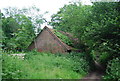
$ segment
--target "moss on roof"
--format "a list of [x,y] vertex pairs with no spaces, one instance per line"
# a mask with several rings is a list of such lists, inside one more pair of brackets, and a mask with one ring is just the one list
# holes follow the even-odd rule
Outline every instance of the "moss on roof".
[[67,36],[56,30],[54,30],[54,33],[57,37],[61,39],[61,41],[65,43],[70,46],[73,46],[73,43],[71,39]]

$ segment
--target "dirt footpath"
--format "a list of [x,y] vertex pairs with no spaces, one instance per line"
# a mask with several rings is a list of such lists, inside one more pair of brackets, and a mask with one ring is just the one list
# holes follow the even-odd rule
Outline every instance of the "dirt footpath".
[[103,75],[104,74],[102,74],[98,72],[92,72],[90,73],[80,81],[101,81],[101,79]]
[[98,63],[95,61],[95,67],[96,67],[95,71],[94,71],[90,73],[85,77],[81,80],[79,81],[101,81],[102,79],[103,74],[104,75],[103,67]]

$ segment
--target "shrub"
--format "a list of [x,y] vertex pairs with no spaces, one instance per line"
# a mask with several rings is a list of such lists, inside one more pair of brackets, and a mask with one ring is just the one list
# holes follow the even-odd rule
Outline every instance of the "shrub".
[[112,60],[108,62],[108,63],[106,71],[107,75],[102,78],[104,79],[109,79],[113,80],[111,79],[118,81],[120,80],[120,58],[116,58]]
[[3,55],[2,60],[2,70],[3,74],[2,72],[2,78],[9,79],[11,79],[16,78],[14,79],[22,78],[26,75],[24,69],[24,68],[27,63],[26,64],[23,60],[16,58],[18,57],[14,57],[9,55]]
[[[35,49],[31,51],[26,53],[24,57],[26,59],[31,59],[33,57],[31,56],[38,55],[39,55],[39,51],[38,53],[36,49]],[[41,54],[42,54],[42,53],[41,52]]]
[[108,60],[109,62],[111,58],[111,54],[110,54],[107,52],[102,52],[99,56],[99,60],[98,60],[102,65],[102,66],[106,68],[107,66]]
[[[75,58],[73,61],[72,57],[70,58],[67,56],[63,54],[64,55],[57,55],[49,53],[40,53],[35,51],[31,51],[31,52],[26,53],[25,59],[23,60],[16,57],[5,55],[3,55],[3,71],[2,75],[4,79],[79,79],[85,75],[88,67],[87,68],[87,63],[83,63],[86,62],[84,59],[80,59],[79,63],[77,60],[75,62]],[[78,70],[76,69],[79,69],[79,73],[75,72]]]
[[82,74],[86,73],[85,74],[91,70],[90,66],[93,65],[91,66],[95,66],[91,63],[93,63],[93,59],[90,57],[91,55],[84,53],[70,52],[72,53],[65,54],[61,54],[59,53],[54,55],[61,57],[62,58],[63,56],[66,60],[67,59],[71,60],[71,62],[69,66],[69,68],[70,68],[74,71],[78,73],[84,73]]
[[67,58],[69,58],[73,60],[72,67],[73,71],[75,71],[81,73],[85,73],[89,71],[90,67],[89,66],[89,62],[88,62],[85,54],[83,53],[77,53],[73,52],[69,54],[68,53]]

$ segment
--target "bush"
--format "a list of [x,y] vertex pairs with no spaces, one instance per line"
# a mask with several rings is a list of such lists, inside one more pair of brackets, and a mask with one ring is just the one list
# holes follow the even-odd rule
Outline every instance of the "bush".
[[24,68],[27,63],[26,64],[23,60],[16,58],[18,57],[9,56],[11,55],[6,55],[4,54],[2,58],[2,70],[3,74],[2,72],[2,78],[9,79],[14,79],[15,78],[16,79],[25,77],[26,73],[25,75],[26,71],[25,73]]
[[103,64],[101,65],[106,67],[107,64],[111,57],[111,55],[107,52],[103,51],[101,52],[97,50],[96,52],[96,50],[92,50],[91,54],[93,54],[93,56],[94,60],[95,60],[101,64]]
[[108,63],[106,71],[107,75],[102,78],[106,79],[110,79],[113,80],[111,79],[118,81],[120,80],[120,58],[116,58],[112,60],[108,62]]
[[99,56],[99,60],[97,61],[101,62],[99,63],[103,65],[102,66],[106,68],[107,66],[108,60],[109,62],[111,58],[111,54],[110,54],[107,52],[102,52]]
[[73,52],[69,54],[68,53],[67,58],[68,58],[72,59],[74,63],[72,63],[72,67],[73,71],[75,71],[81,73],[83,72],[84,73],[89,71],[90,67],[89,66],[89,62],[87,60],[86,54],[82,53],[77,53]]
[[[84,76],[86,75],[86,71],[89,69],[87,63],[84,59],[80,58],[79,57],[79,61],[75,61],[75,57],[73,60],[71,56],[69,59],[69,57],[63,54],[61,55],[54,54],[48,53],[40,53],[35,51],[31,51],[31,52],[26,53],[25,59],[23,60],[16,57],[5,55],[3,55],[3,71],[2,75],[4,79],[79,79]],[[79,73],[75,71],[79,70]]]

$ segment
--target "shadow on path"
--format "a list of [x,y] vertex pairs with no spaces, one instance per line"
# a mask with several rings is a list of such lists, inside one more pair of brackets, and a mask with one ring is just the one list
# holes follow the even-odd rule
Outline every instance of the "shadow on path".
[[105,69],[97,62],[95,60],[95,65],[96,69],[88,74],[88,75],[81,80],[79,81],[101,81],[101,79],[104,74]]

